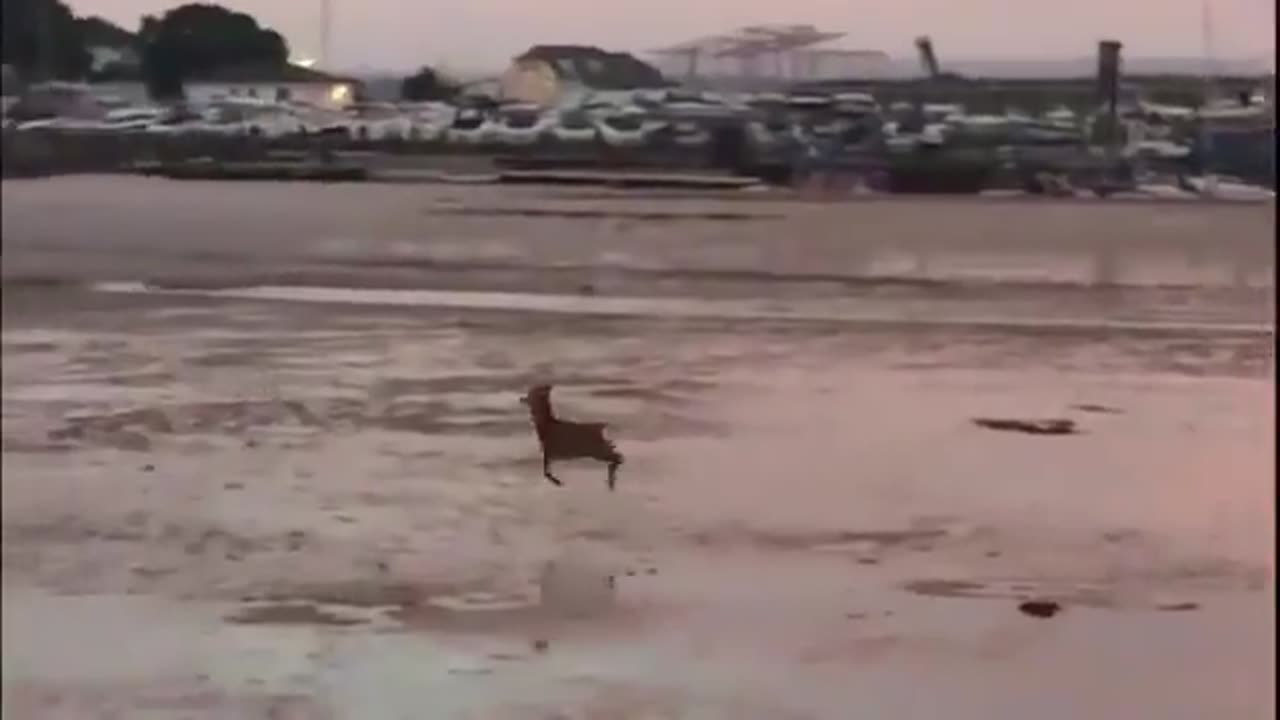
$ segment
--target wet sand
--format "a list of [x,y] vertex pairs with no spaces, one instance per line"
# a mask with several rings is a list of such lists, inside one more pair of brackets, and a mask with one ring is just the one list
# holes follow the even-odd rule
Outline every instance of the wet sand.
[[767,283],[767,294],[796,296],[866,294],[870,287],[985,281],[1020,284],[1022,294],[1040,287],[1084,286],[1258,288],[1275,286],[1275,204],[1046,201],[927,198],[835,203],[777,199],[748,201],[751,195],[655,198],[537,187],[332,185],[175,182],[149,178],[84,176],[3,183],[4,279],[33,277],[296,284],[501,291],[573,292],[587,284],[610,295],[756,296]]
[[[452,305],[404,302],[395,294],[364,304],[323,297],[120,292],[6,282],[3,301],[4,698],[6,715],[38,717],[593,718],[1097,717],[1258,718],[1274,715],[1274,445],[1272,265],[1255,264],[1244,286],[1232,282],[1232,255],[1219,247],[1179,270],[1172,261],[1104,289],[1084,281],[1030,282],[987,260],[990,239],[959,230],[961,259],[936,256],[933,274],[981,257],[979,282],[840,284],[787,277],[832,270],[817,239],[797,239],[796,259],[770,277],[660,282],[638,273],[550,309],[519,296],[487,305],[464,291]],[[609,421],[626,458],[617,493],[605,492],[603,467],[566,467],[564,490],[545,483],[518,393],[535,380],[554,380],[564,415]],[[523,237],[517,227],[502,242],[521,248],[523,280],[481,274],[465,289],[559,295],[558,253],[589,253],[592,242]],[[89,257],[90,236],[70,229],[109,204],[45,223],[11,208],[5,184],[5,255],[42,263],[31,237],[73,248],[71,266]],[[972,417],[1071,418],[1081,432],[1061,437],[1001,433],[972,424]],[[728,237],[703,256],[711,272],[773,265],[737,256]],[[1185,227],[1141,240],[1157,257],[1184,257]],[[1049,620],[1024,616],[1017,605],[1029,597],[1057,600],[1064,610]],[[131,259],[147,270],[173,262],[151,235]],[[1046,249],[1025,266],[1066,276],[1074,265]],[[683,258],[675,241],[634,245],[652,257]],[[594,299],[632,302],[624,314],[591,311]],[[699,312],[657,312],[653,299],[691,303]],[[1250,235],[1234,239],[1238,259],[1259,247]],[[142,280],[138,273],[94,272],[88,278]],[[119,227],[103,233],[109,246],[129,246]],[[1072,321],[1039,329],[1027,320],[1038,316]],[[417,276],[412,288],[456,291]],[[990,322],[938,322],[981,312]],[[855,305],[884,321],[842,313]],[[884,247],[926,243],[907,236]]]

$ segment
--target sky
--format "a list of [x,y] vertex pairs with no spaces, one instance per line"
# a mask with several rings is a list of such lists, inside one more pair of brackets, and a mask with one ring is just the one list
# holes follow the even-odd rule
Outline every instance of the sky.
[[[469,0],[454,2],[424,2],[412,0],[332,0],[329,68],[402,70],[428,64],[469,71],[498,71],[529,45],[553,43],[594,44],[608,49],[640,52],[752,24],[803,23],[849,34],[833,46],[882,50],[894,56],[912,56],[915,36],[930,34],[941,59],[1060,59],[1093,56],[1099,39],[1121,39],[1126,57],[1198,57],[1203,53],[1202,0],[804,0],[613,0],[604,3],[579,0]],[[1249,59],[1275,54],[1275,0],[1210,0],[1213,55],[1220,58]],[[222,0],[221,4],[248,13],[285,36],[295,55],[314,57],[320,53],[322,0]],[[163,0],[69,0],[76,13],[101,15],[133,31],[143,14],[157,14],[182,3]]]

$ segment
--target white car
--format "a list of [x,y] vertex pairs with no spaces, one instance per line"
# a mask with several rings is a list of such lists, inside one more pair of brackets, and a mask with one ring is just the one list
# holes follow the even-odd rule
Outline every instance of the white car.
[[491,129],[494,138],[501,144],[516,146],[528,146],[536,143],[545,136],[555,122],[554,118],[537,105],[525,104],[512,104],[500,109]]
[[261,103],[219,103],[202,112],[199,117],[171,123],[155,122],[147,128],[148,133],[177,134],[195,133],[225,135],[238,135],[269,138],[278,138],[305,133],[308,128],[302,117],[287,106]]
[[847,92],[834,95],[833,100],[835,109],[839,112],[853,114],[867,114],[879,112],[880,107],[872,94],[861,92]]
[[1173,160],[1184,159],[1190,156],[1192,152],[1191,147],[1171,141],[1162,139],[1158,140],[1141,140],[1128,144],[1123,150],[1123,155],[1127,157],[1133,157],[1166,160]]
[[107,112],[100,122],[102,130],[126,132],[133,131],[144,131],[151,125],[162,121],[172,113],[167,108],[145,107],[124,107]]
[[36,130],[97,131],[102,131],[108,129],[101,120],[77,118],[53,117],[27,121],[16,124],[16,128],[23,131]]
[[687,148],[696,148],[703,147],[709,144],[711,140],[711,133],[701,124],[693,120],[683,119],[672,122],[669,126],[672,140],[676,145]]
[[467,145],[479,145],[487,143],[494,135],[494,124],[481,110],[474,108],[463,108],[458,111],[453,122],[445,132],[445,138],[449,143]]
[[599,134],[596,123],[582,111],[574,109],[575,110],[563,110],[553,117],[550,127],[550,135],[558,142],[573,144],[591,143],[595,141]]
[[644,145],[654,133],[666,126],[666,122],[652,118],[642,109],[633,106],[619,109],[613,112],[601,115],[595,122],[601,138],[606,144],[615,147],[634,147]]
[[254,114],[239,122],[242,134],[267,138],[278,138],[306,133],[307,127],[301,118],[294,114],[284,110],[277,109]]
[[299,120],[302,132],[309,135],[318,135],[332,133],[340,133],[345,136],[349,134],[351,117],[344,112],[330,108],[295,100],[283,105],[288,112]]
[[402,104],[397,107],[408,116],[411,122],[409,130],[409,139],[414,140],[432,142],[443,139],[448,129],[452,124],[457,114],[457,108],[442,102],[419,103]]
[[202,116],[194,119],[185,119],[174,122],[158,122],[147,127],[145,132],[158,135],[183,135],[192,134],[215,135],[244,135],[245,129],[240,121],[228,122],[215,117]]
[[761,148],[770,148],[778,146],[786,142],[791,133],[792,127],[787,121],[776,120],[751,120],[746,123],[746,134],[752,145]]
[[362,140],[409,139],[414,133],[415,124],[412,118],[391,103],[358,103],[347,108],[351,138]]
[[1074,128],[1078,125],[1079,121],[1076,113],[1069,108],[1060,105],[1045,113],[1043,117],[1045,121],[1053,125],[1068,128]]

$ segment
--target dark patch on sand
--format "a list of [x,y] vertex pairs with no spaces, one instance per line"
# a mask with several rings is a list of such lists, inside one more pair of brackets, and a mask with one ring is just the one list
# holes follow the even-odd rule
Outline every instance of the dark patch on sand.
[[1061,604],[1055,601],[1049,600],[1028,600],[1019,604],[1018,609],[1024,614],[1032,617],[1044,619],[1050,618],[1058,614],[1062,609]]
[[308,603],[297,602],[256,605],[243,608],[227,617],[227,621],[237,624],[270,624],[348,626],[361,624],[367,621],[357,618],[343,616]]
[[44,341],[26,341],[24,342],[4,342],[2,347],[5,355],[25,353],[39,353],[54,352],[60,350],[61,346],[56,343]]
[[930,550],[936,542],[948,537],[948,530],[935,528],[915,528],[886,530],[852,531],[784,532],[743,528],[730,528],[717,531],[703,531],[694,533],[691,538],[695,544],[704,546],[747,545],[770,550],[793,551],[837,551],[846,550],[854,552],[864,545],[876,550],[896,548]]
[[[6,690],[5,716],[19,718],[128,718],[132,717],[213,718],[262,718],[272,720],[336,720],[338,714],[313,697],[297,694],[251,692],[243,689],[232,692],[217,688],[205,687],[208,677],[197,676],[196,681],[184,683],[167,678],[155,681],[153,685],[127,684],[106,684],[78,685],[67,683],[40,683],[22,680]],[[174,683],[188,686],[175,688]]]
[[1086,413],[1101,414],[1122,414],[1125,412],[1121,409],[1105,405],[1089,403],[1072,404],[1071,409]]
[[901,585],[902,589],[915,594],[938,598],[963,599],[990,599],[1034,601],[1050,594],[1060,602],[1099,608],[1113,608],[1117,606],[1117,601],[1106,588],[1085,583],[1002,580],[982,581],[978,580],[933,578],[909,581]]
[[[1191,601],[1154,601],[1137,597],[1124,598],[1108,585],[1097,583],[1039,580],[981,580],[932,578],[909,581],[900,587],[911,593],[938,598],[1015,600],[1021,603],[1020,609],[1026,614],[1038,617],[1050,617],[1065,605],[1105,609],[1155,610],[1169,612],[1187,612],[1199,609],[1199,603]],[[1056,605],[1055,609],[1046,608],[1048,604]]]
[[1156,606],[1158,610],[1170,612],[1184,612],[1198,610],[1200,606],[1197,602],[1184,601],[1182,602],[1170,602],[1162,603]]
[[1073,420],[1061,418],[1043,419],[986,418],[972,418],[973,424],[988,429],[999,431],[1036,435],[1049,435],[1053,436],[1078,434],[1080,432]]
[[294,603],[300,602],[366,608],[389,607],[411,607],[434,594],[459,592],[459,588],[447,586],[417,586],[404,583],[381,583],[357,580],[322,584],[307,584],[278,588],[262,593],[246,596],[243,602]]
[[6,294],[11,291],[42,290],[59,290],[81,288],[86,285],[82,280],[66,276],[34,274],[21,275],[15,274],[0,278],[0,287]]

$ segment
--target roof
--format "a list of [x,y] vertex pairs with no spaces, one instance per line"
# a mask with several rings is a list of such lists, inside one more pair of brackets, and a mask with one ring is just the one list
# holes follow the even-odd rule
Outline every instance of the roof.
[[357,83],[357,79],[330,74],[293,64],[286,63],[282,65],[262,64],[245,64],[219,67],[209,72],[195,74],[188,79],[187,83],[218,83],[227,84],[270,83],[288,83],[292,84],[311,83]]
[[516,62],[532,60],[546,62],[561,78],[576,81],[591,89],[602,90],[627,90],[664,87],[671,85],[656,68],[628,53],[611,52],[592,46],[566,45],[536,45],[515,58]]

